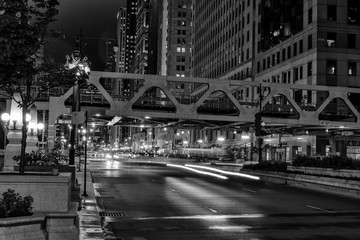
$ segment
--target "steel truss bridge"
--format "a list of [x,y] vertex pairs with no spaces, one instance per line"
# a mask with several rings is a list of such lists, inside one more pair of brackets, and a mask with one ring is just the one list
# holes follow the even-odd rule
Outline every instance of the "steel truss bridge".
[[[248,130],[254,126],[255,114],[261,110],[265,128],[269,131],[281,131],[289,133],[294,133],[304,131],[345,131],[360,132],[360,88],[339,87],[297,84],[285,84],[265,82],[253,82],[250,78],[242,81],[222,79],[184,78],[168,76],[129,74],[110,72],[102,72],[92,71],[89,76],[88,83],[94,86],[95,91],[81,90],[81,105],[107,107],[106,114],[112,124],[128,126],[143,124],[149,124],[153,126],[168,126],[197,127],[203,129],[219,129]],[[69,89],[61,98],[61,102],[65,104],[66,99],[71,99],[72,89]],[[123,91],[127,88],[124,83],[128,84],[129,91]],[[120,95],[115,89],[122,89]],[[260,95],[264,96],[260,102]]]

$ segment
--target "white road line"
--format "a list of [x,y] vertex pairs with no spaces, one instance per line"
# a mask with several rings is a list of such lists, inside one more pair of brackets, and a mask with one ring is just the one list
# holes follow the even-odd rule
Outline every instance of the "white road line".
[[209,208],[209,210],[215,213],[217,213],[217,211],[211,208]]
[[239,219],[258,218],[262,218],[266,216],[262,214],[240,214],[238,215],[199,215],[181,216],[177,216],[157,217],[143,217],[137,218],[135,219],[142,220],[170,220],[189,219],[196,219],[207,220],[212,221],[219,220],[223,221],[225,219]]
[[174,188],[173,190],[172,188],[171,191],[175,192]]
[[305,205],[308,207],[313,209],[322,211],[330,213],[335,214],[335,212],[324,209],[310,205]]
[[247,191],[252,193],[256,193],[257,192],[249,189],[242,188],[242,190]]

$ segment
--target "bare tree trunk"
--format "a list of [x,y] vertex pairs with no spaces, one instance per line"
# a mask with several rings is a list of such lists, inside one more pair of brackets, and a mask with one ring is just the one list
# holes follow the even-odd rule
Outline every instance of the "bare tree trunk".
[[22,96],[22,132],[21,147],[20,164],[19,169],[19,173],[22,174],[24,173],[25,159],[26,142],[27,136],[27,126],[26,117],[28,105],[31,94],[31,80],[27,79],[26,82],[26,92],[25,96]]

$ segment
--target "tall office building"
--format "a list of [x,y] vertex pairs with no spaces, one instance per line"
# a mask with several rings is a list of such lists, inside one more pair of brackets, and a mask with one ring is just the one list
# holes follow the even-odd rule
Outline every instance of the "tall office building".
[[[154,0],[150,2],[150,18],[149,43],[150,47],[149,52],[149,69],[151,74],[181,77],[189,77],[191,64],[191,34],[192,6],[192,0],[162,0],[156,1]],[[167,82],[173,96],[181,103],[184,98],[188,99],[192,89],[189,83],[183,82]],[[156,135],[158,146],[160,147],[175,140],[181,142],[188,137],[188,134],[182,134],[179,136],[174,135],[177,129],[170,129],[166,131],[158,130]],[[163,98],[166,98],[165,94],[159,90],[155,93]],[[190,132],[183,130],[183,133]]]
[[118,11],[117,16],[117,43],[119,47],[117,54],[116,52],[117,60],[116,72],[124,73],[126,72],[125,67],[126,63],[125,58],[126,60],[126,51],[127,47],[126,36],[127,38],[126,31],[126,8],[122,8]]
[[116,71],[116,66],[117,62],[116,58],[116,54],[114,51],[114,46],[118,45],[117,44],[117,41],[114,39],[107,39],[105,44],[105,56],[106,60],[105,67],[105,71],[114,72]]
[[149,0],[138,0],[138,8],[136,18],[136,26],[135,49],[135,54],[134,65],[135,73],[140,74],[148,74],[148,51],[149,51],[148,47],[149,31]]
[[[359,15],[360,7],[360,1],[352,0],[337,1],[317,0],[247,0],[243,1],[197,0],[194,3],[194,32],[193,71],[195,77],[221,78],[261,82],[335,86],[360,87],[359,75],[360,53],[360,19]],[[328,139],[316,136],[313,143],[307,144],[297,143],[286,148],[286,155],[290,158],[295,154],[324,154],[330,151],[343,153],[347,150],[340,135],[336,144],[330,144]],[[292,96],[296,102],[304,101],[306,106],[315,106],[327,97],[318,91],[295,91]],[[236,90],[232,93],[239,102],[251,102],[255,103],[259,101],[259,88],[245,88]],[[350,111],[344,102],[335,100],[329,109],[324,109],[325,113],[336,113],[341,116],[348,116]],[[278,95],[271,102],[271,107],[277,111],[283,111],[279,105],[288,105],[284,96]],[[263,110],[267,111],[269,106],[264,106]]]
[[158,70],[158,74],[163,75],[183,77],[190,77],[191,49],[191,31],[192,9],[192,0],[163,0],[161,5],[157,7],[161,10],[161,14],[157,15],[159,20],[158,35],[158,59],[157,64]]
[[128,73],[133,73],[135,72],[134,61],[135,57],[136,35],[136,17],[138,9],[138,1],[136,0],[127,0],[126,11],[126,39],[125,60],[125,72]]

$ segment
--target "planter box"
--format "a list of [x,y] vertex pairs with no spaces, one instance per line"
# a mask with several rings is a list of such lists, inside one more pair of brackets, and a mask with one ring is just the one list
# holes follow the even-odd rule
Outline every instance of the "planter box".
[[287,169],[289,171],[298,172],[300,173],[327,176],[337,177],[350,178],[360,178],[360,171],[356,170],[352,170],[342,169],[336,170],[329,168],[325,168],[305,167],[299,167],[289,166],[288,164]]
[[71,192],[71,173],[60,173],[59,175],[55,176],[43,174],[27,174],[21,175],[14,173],[6,173],[4,172],[0,174],[0,193],[6,192],[8,189],[12,189],[19,193],[23,197],[28,195],[32,196],[34,200],[33,209],[36,212],[67,212],[69,211]]
[[35,214],[31,216],[18,217],[8,218],[0,218],[0,240],[25,240],[29,239],[38,240],[46,240],[45,218],[45,214]]
[[[57,165],[58,171],[58,172],[65,173],[71,173],[71,185],[72,187],[76,187],[76,166],[74,165],[59,165],[58,167]],[[56,166],[24,166],[24,172],[52,172],[55,167]],[[19,166],[14,166],[14,171],[18,172],[19,170]]]

